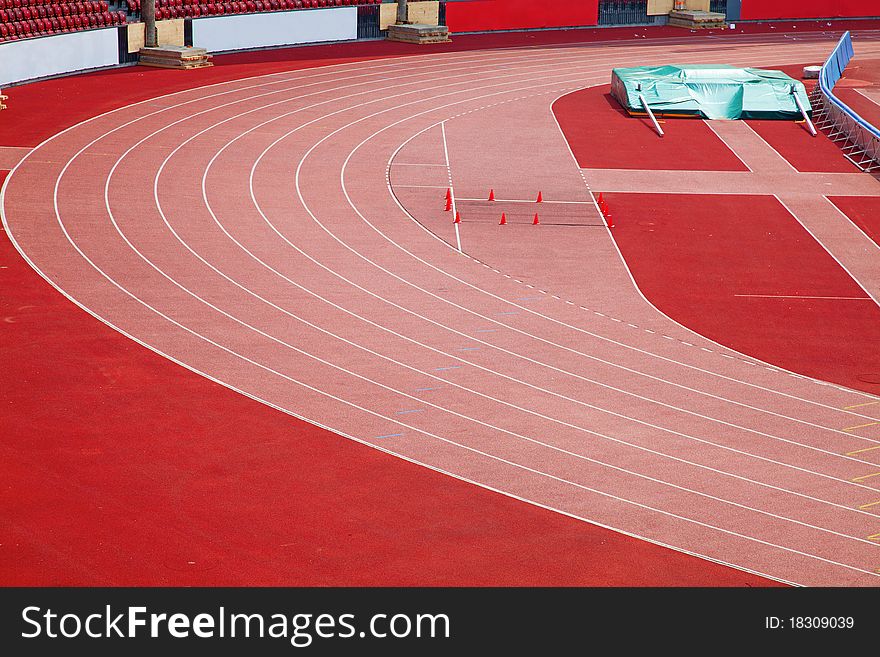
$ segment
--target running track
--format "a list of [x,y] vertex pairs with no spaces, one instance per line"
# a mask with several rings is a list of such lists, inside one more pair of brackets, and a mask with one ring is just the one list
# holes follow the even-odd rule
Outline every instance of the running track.
[[[880,473],[873,442],[837,428],[880,420],[873,397],[770,368],[702,339],[662,316],[638,293],[608,231],[601,227],[588,188],[551,116],[551,102],[569,91],[608,81],[610,53],[618,66],[668,61],[671,49],[678,62],[791,63],[823,59],[831,41],[811,36],[797,41],[752,37],[711,47],[653,43],[548,47],[440,54],[341,65],[227,82],[139,103],[79,124],[38,146],[8,176],[1,200],[7,231],[34,268],[79,305],[140,343],[227,386],[388,453],[562,513],[787,582],[809,585],[875,585],[880,581],[877,532]],[[546,287],[529,287],[514,249],[493,252],[492,262],[474,255],[497,238],[497,225],[466,221],[456,237],[441,199],[450,185],[463,211],[491,185],[501,199],[517,199],[535,191],[585,207],[577,239],[585,258],[582,272],[550,268]],[[571,243],[570,234],[544,232],[539,239]],[[876,41],[861,39],[860,52],[880,51]],[[492,139],[503,120],[508,139]],[[466,256],[451,247],[460,235]]]

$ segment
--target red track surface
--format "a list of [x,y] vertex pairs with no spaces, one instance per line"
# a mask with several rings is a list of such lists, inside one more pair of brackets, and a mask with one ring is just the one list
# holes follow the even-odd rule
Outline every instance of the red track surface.
[[[880,309],[773,196],[739,196],[624,194],[608,194],[608,201],[618,217],[614,235],[641,289],[662,311],[704,335],[737,350],[797,372],[876,393],[880,386],[858,379],[860,375],[880,371]],[[768,298],[736,295],[768,295],[860,298],[855,300]],[[871,208],[877,199],[846,197],[851,207]]]
[[768,585],[766,580],[665,549],[528,505],[384,455],[246,398],[153,354],[80,311],[34,274],[4,238],[0,243],[3,282],[4,360],[0,382],[3,392],[2,507],[0,581],[4,585],[269,585],[558,585]]
[[842,155],[840,148],[823,134],[811,137],[804,125],[794,122],[766,120],[751,120],[747,123],[796,169],[802,172],[824,172],[853,173],[858,169]]
[[[774,582],[552,513],[386,456],[238,395],[151,353],[77,309],[39,278],[4,239],[1,243],[5,365],[0,376],[5,406],[2,505],[4,512],[0,582],[6,585],[657,585],[768,586]],[[185,76],[158,69],[126,69],[48,81],[6,90],[13,99],[0,124],[1,145],[33,146],[59,130],[98,113],[160,94],[227,79],[408,51],[406,47],[382,43],[217,57],[218,66]],[[503,35],[495,42],[533,41],[534,35]]]
[[848,66],[844,76],[838,82],[834,89],[835,95],[866,120],[874,125],[880,125],[880,80],[880,59],[873,59],[856,56]]
[[554,103],[554,112],[580,166],[586,168],[609,168],[675,170],[712,170],[745,171],[746,167],[710,129],[704,121],[691,119],[669,119],[664,122],[665,138],[659,138],[648,119],[630,117],[610,94],[610,85],[602,85],[566,95]]
[[[310,415],[375,446],[547,506],[785,579],[807,583],[874,583],[876,544],[866,537],[876,516],[857,507],[877,488],[860,481],[871,460],[844,455],[865,441],[838,428],[845,422],[877,416],[846,407],[867,397],[757,366],[671,324],[637,296],[606,232],[544,232],[548,256],[581,254],[603,285],[586,286],[545,273],[558,295],[526,299],[520,259],[508,250],[485,267],[446,248],[411,220],[384,185],[388,161],[392,176],[444,189],[450,176],[461,199],[495,181],[505,195],[537,185],[547,198],[584,202],[587,193],[548,111],[552,97],[608,76],[593,49],[586,47],[434,57],[224,85],[129,109],[85,124],[44,145],[13,174],[5,188],[4,209],[13,235],[40,270],[92,310],[176,358],[268,401]],[[300,506],[283,499],[302,447],[280,440],[248,451],[239,425],[228,441],[213,437],[177,453],[171,471],[155,465],[157,454],[127,438],[117,480],[147,481],[182,508],[184,533],[150,551],[132,539],[115,561],[132,569],[130,547],[150,563],[149,572],[193,566],[228,576],[227,559],[244,582],[257,579],[247,566],[255,556],[271,578],[283,563],[302,565],[314,533],[294,558],[276,551],[303,540],[292,520]],[[488,252],[516,237],[517,226],[500,236],[497,227],[464,225],[469,252]],[[372,483],[356,456],[340,464],[346,482]],[[425,223],[438,214],[435,195],[408,199]],[[518,121],[532,128],[513,149],[496,133]],[[797,62],[826,43],[786,44],[785,53]],[[404,494],[422,503],[439,479],[428,473],[425,487],[410,486]],[[756,60],[781,48],[758,42],[747,55]],[[621,47],[616,59],[629,62],[645,56],[639,48]],[[605,310],[602,314],[563,302],[571,294]],[[312,82],[320,107],[288,95],[308,93]],[[452,165],[417,157],[447,151]],[[200,503],[220,503],[223,512],[211,518]],[[326,478],[310,479],[305,491],[326,487]],[[375,579],[384,582],[391,568],[382,563]],[[378,498],[365,500],[371,522]],[[447,553],[457,555],[470,533]],[[354,540],[363,548],[363,521]],[[349,509],[360,486],[341,505]]]
[[880,197],[831,197],[830,200],[856,225],[872,240],[880,246]]

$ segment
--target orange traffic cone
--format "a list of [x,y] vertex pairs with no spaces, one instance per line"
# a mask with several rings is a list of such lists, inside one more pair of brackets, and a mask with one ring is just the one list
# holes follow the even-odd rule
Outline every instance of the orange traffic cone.
[[542,193],[543,192],[539,191],[537,197],[536,202],[541,203],[543,200]]
[[533,220],[533,225],[539,225],[540,221],[539,222],[539,217],[538,213],[536,213]]
[[448,201],[451,200],[452,197],[451,188],[447,188],[446,196],[446,200]]
[[450,211],[452,208],[452,201],[450,196],[446,200],[446,204],[445,211]]
[[502,213],[499,225],[507,225],[507,219],[505,213]]
[[495,201],[494,189],[490,189],[489,198],[488,196],[488,201]]
[[458,211],[456,211],[455,216],[453,223],[457,224],[461,223],[461,220],[460,215]]

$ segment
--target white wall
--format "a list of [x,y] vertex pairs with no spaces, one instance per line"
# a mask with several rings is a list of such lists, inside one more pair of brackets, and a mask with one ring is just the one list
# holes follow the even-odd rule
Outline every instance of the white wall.
[[118,41],[118,27],[108,28],[69,33],[4,43],[0,44],[0,86],[31,79],[119,64]]
[[193,19],[193,45],[214,52],[273,46],[289,45],[307,43],[357,39],[357,8],[353,6],[343,7],[237,15],[228,15]]

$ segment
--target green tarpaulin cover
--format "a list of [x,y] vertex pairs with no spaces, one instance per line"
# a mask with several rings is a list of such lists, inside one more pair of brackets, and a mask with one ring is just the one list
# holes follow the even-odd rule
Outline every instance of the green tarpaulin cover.
[[780,71],[719,65],[667,65],[624,68],[615,68],[612,72],[612,96],[630,112],[645,112],[638,95],[642,93],[652,111],[659,114],[699,115],[709,119],[772,118],[795,119],[801,116],[792,93],[793,87],[806,111],[810,112],[811,106],[803,84]]

